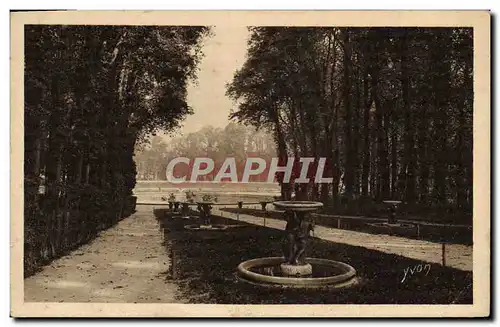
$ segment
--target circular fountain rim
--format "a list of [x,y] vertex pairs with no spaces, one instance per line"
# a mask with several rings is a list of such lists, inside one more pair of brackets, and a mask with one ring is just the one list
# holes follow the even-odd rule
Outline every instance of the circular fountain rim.
[[243,262],[238,265],[237,269],[240,279],[255,285],[266,286],[288,287],[299,288],[332,287],[339,288],[349,286],[356,283],[356,270],[351,266],[345,263],[328,259],[314,258],[306,258],[306,262],[313,264],[331,266],[345,270],[343,274],[325,277],[303,277],[299,278],[293,277],[271,276],[261,274],[250,271],[249,268],[269,264],[277,265],[283,263],[285,259],[282,257],[265,257],[248,260]]
[[402,201],[398,200],[383,200],[385,201],[381,201],[385,204],[393,205],[397,205],[402,204]]
[[375,227],[394,228],[409,228],[407,229],[415,228],[416,226],[416,224],[410,223],[399,223],[391,224],[387,222],[377,222],[373,223],[367,223],[367,225]]
[[204,228],[200,227],[203,225],[199,224],[189,224],[191,225],[186,225],[185,224],[184,229],[192,231],[223,231],[229,228],[228,225],[218,224],[210,224],[211,228]]
[[176,214],[178,215],[172,215],[171,218],[173,220],[183,219],[186,220],[193,220],[199,217],[190,215],[184,216],[180,214]]
[[323,203],[321,202],[309,201],[276,201],[271,203],[279,209],[289,210],[300,211],[314,211],[323,207]]

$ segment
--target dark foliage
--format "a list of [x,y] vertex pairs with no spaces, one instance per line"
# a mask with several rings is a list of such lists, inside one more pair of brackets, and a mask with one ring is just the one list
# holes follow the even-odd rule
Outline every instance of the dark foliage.
[[136,168],[133,159],[134,146],[147,134],[161,128],[167,130],[175,128],[191,111],[186,102],[186,88],[188,81],[196,76],[196,67],[201,55],[199,41],[209,30],[203,27],[99,26],[26,25],[25,30],[25,163],[24,167],[25,239],[24,257],[26,277],[31,274],[44,263],[93,238],[101,230],[107,228],[132,212],[136,200],[131,196],[135,184]]
[[359,214],[360,204],[367,200],[379,202],[390,198],[405,201],[410,211],[424,216],[434,211],[440,217],[450,216],[460,220],[472,213],[472,125],[473,103],[473,37],[471,28],[339,28],[253,27],[251,31],[247,60],[227,88],[227,95],[237,101],[238,107],[232,114],[233,118],[244,123],[269,129],[274,135],[277,151],[284,165],[288,157],[328,158],[324,177],[332,177],[332,183],[320,185],[313,183],[298,185],[282,183],[282,196],[288,200],[294,190],[296,198],[320,200],[335,210],[343,203],[348,204],[350,214]]

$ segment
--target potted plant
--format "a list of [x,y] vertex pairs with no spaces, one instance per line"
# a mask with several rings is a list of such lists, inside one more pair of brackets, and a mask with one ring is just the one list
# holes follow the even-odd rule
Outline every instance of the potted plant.
[[168,196],[169,208],[171,211],[174,207],[174,203],[176,199],[175,195],[174,193],[170,193],[169,198]]
[[195,198],[196,196],[193,191],[189,190],[185,191],[186,202],[190,203],[194,203],[195,202]]

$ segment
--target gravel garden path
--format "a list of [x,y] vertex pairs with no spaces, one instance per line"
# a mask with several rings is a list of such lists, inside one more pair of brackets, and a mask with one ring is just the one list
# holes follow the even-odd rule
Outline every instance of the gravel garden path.
[[24,296],[26,302],[69,302],[137,303],[159,302],[166,303],[181,302],[176,298],[177,288],[175,284],[166,280],[166,273],[169,268],[170,262],[166,249],[163,245],[164,234],[153,214],[151,206],[137,206],[137,212],[121,221],[113,227],[103,232],[91,243],[84,245],[65,256],[44,267],[42,271],[24,280]]

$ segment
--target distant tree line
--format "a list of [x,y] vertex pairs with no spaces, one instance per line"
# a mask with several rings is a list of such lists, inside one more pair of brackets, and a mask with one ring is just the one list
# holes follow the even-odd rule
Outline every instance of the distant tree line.
[[401,200],[416,211],[470,215],[472,207],[472,183],[473,47],[472,28],[334,28],[252,27],[248,47],[247,60],[227,88],[227,94],[238,103],[231,116],[241,122],[270,130],[273,134],[278,154],[285,163],[287,157],[328,157],[327,174],[333,177],[333,184],[303,185],[282,184],[282,197],[290,198],[293,190],[298,198],[320,200],[333,207],[350,202],[355,212],[363,203],[391,199]]
[[[211,126],[206,126],[195,132],[173,138],[168,141],[159,136],[152,137],[149,144],[138,147],[134,157],[137,167],[138,179],[153,180],[165,180],[167,166],[170,160],[179,157],[185,157],[191,159],[191,165],[196,157],[206,157],[214,160],[215,168],[213,173],[201,177],[197,180],[212,180],[217,173],[219,168],[227,158],[234,157],[238,176],[242,175],[247,156],[263,158],[267,162],[277,155],[272,135],[263,130],[257,130],[253,127],[231,122],[225,128],[215,128]],[[182,176],[190,177],[190,165],[179,165],[179,169],[175,170]]]
[[133,159],[134,148],[146,135],[159,129],[172,130],[192,111],[186,103],[186,86],[196,75],[196,67],[201,57],[200,39],[210,31],[203,27],[97,26],[26,25],[25,30],[25,154],[24,173],[25,275],[31,274],[40,265],[72,248],[93,238],[99,231],[112,225],[130,212],[131,192],[135,184],[136,169]]

